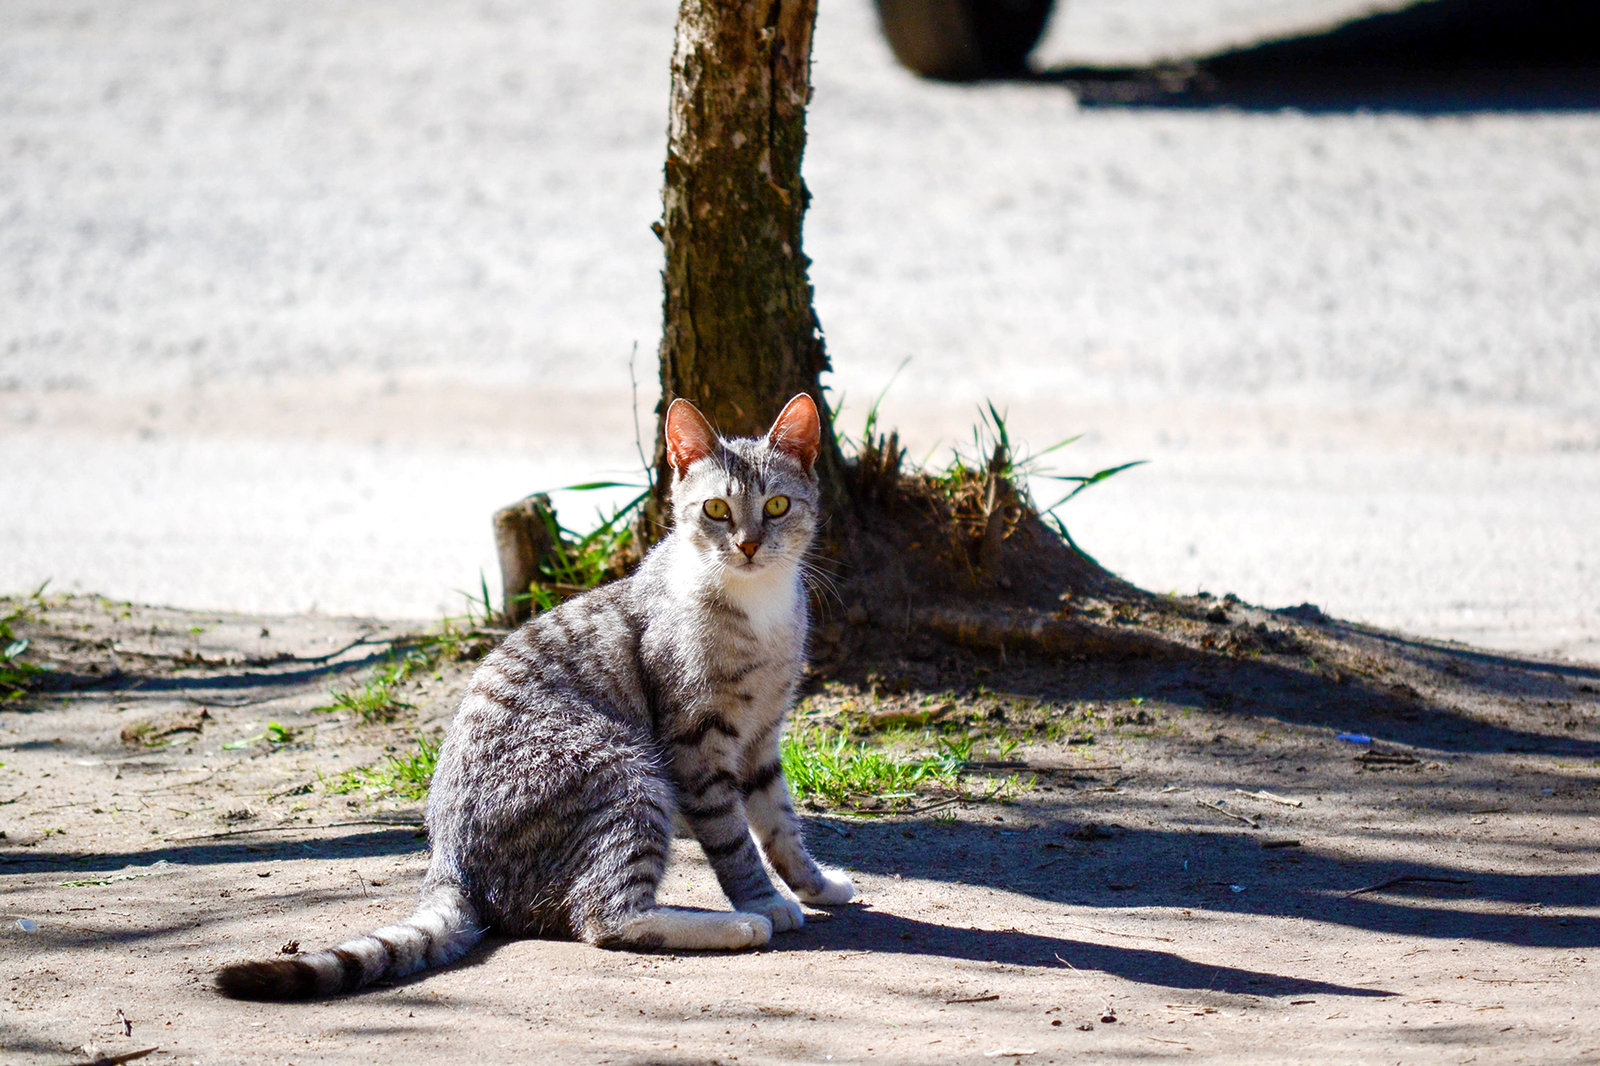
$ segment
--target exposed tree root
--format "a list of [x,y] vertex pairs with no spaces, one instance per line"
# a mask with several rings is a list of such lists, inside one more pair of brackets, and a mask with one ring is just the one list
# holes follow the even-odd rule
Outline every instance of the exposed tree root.
[[1048,615],[1028,608],[950,606],[925,608],[913,612],[913,622],[952,644],[974,649],[993,650],[1023,650],[1070,659],[1094,658],[1113,661],[1172,658],[1184,654],[1183,646],[1134,626],[1099,625],[1089,621]]

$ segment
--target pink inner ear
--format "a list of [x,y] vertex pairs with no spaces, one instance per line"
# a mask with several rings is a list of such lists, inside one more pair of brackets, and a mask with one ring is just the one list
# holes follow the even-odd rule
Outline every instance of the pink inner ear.
[[666,441],[669,464],[681,475],[694,462],[712,453],[717,445],[715,433],[704,417],[689,401],[678,397],[669,407],[666,423]]
[[808,394],[802,393],[792,398],[776,419],[768,435],[768,440],[773,446],[800,461],[808,471],[812,468],[820,452],[820,420],[814,401]]

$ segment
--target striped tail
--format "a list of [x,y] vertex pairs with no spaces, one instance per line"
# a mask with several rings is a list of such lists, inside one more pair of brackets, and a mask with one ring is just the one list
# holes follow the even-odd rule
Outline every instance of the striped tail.
[[403,977],[429,967],[444,966],[464,956],[485,934],[475,911],[454,885],[433,890],[408,919],[333,948],[292,958],[236,963],[224,967],[217,973],[216,986],[225,995],[234,999],[284,1001],[315,999],[348,993],[380,980]]

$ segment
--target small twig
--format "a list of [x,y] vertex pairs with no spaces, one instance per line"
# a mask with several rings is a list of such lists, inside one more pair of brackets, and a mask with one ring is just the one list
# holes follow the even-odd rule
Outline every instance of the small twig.
[[1260,823],[1251,817],[1229,811],[1219,805],[1203,800],[1196,800],[1197,805],[1210,809],[1225,816],[1245,824],[1254,829],[1260,828]]
[[1413,875],[1408,875],[1391,878],[1376,884],[1357,889],[1347,893],[1345,899],[1406,883],[1420,883],[1425,882],[1464,885],[1473,883],[1470,879]]
[[[1472,975],[1467,975],[1470,979],[1484,983],[1511,984],[1537,984],[1550,983],[1550,980],[1503,979],[1495,979],[1483,978]],[[1478,1008],[1481,1009],[1493,1009],[1491,1008]]]
[[642,433],[640,428],[637,378],[635,372],[635,363],[638,347],[637,340],[633,340],[628,365],[630,380],[636,451],[642,467],[653,491],[655,471],[653,464],[646,459],[642,446]]
[[415,639],[415,635],[404,635],[389,639],[369,640],[369,634],[363,636],[340,648],[323,656],[309,657],[298,657],[282,661],[296,663],[317,663],[329,661],[354,648],[364,645],[394,645]]
[[969,796],[956,796],[925,805],[920,807],[908,808],[902,811],[893,813],[912,814],[921,813],[954,804],[971,801]]
[[996,1001],[1000,999],[999,994],[989,994],[980,996],[956,999],[945,1001],[947,1004],[974,1003]]
[[1388,752],[1369,750],[1357,755],[1354,761],[1365,765],[1388,766],[1416,765],[1419,761],[1417,757],[1404,753]]
[[158,1047],[151,1047],[146,1049],[109,1056],[101,1055],[94,1058],[93,1060],[69,1064],[69,1066],[121,1066],[121,1064],[143,1058],[157,1051]]
[[1285,806],[1302,807],[1304,801],[1279,796],[1265,790],[1252,792],[1241,789],[1234,789],[1235,793],[1255,799],[1274,802]]

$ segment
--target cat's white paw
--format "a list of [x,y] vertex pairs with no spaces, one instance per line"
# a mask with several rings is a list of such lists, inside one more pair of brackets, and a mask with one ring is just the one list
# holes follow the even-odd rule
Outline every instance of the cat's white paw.
[[637,915],[615,931],[614,937],[607,937],[606,942],[650,950],[668,949],[709,950],[741,950],[763,945],[771,939],[773,926],[769,918],[759,913],[693,911],[668,907],[658,907]]
[[852,879],[844,871],[830,870],[822,870],[823,884],[821,890],[796,892],[802,901],[816,905],[836,905],[848,902],[856,895]]
[[791,932],[804,926],[804,916],[799,904],[775,893],[774,895],[744,904],[739,907],[740,912],[763,918],[769,921],[773,933]]
[[735,950],[748,947],[758,947],[769,942],[773,934],[773,923],[761,914],[740,914],[736,915],[734,924],[738,932],[744,935],[743,942],[728,945]]

